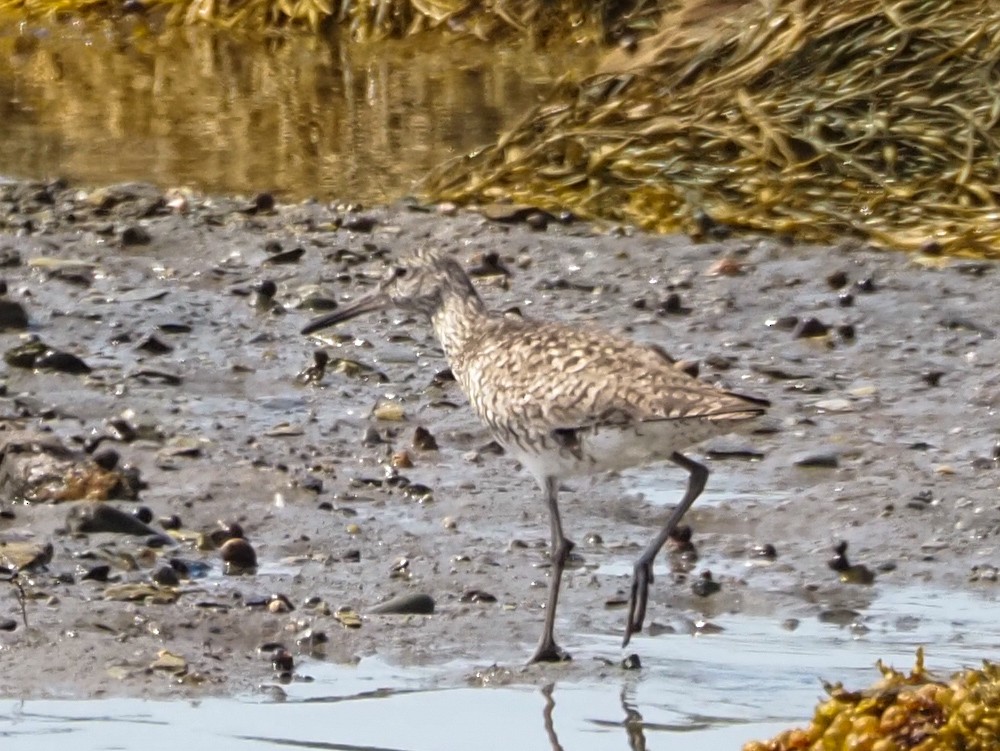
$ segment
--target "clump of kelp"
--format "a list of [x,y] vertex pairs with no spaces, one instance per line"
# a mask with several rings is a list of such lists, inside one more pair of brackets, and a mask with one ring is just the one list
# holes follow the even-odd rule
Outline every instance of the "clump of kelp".
[[870,689],[863,691],[848,691],[839,685],[826,687],[829,698],[817,707],[813,720],[807,728],[788,730],[769,741],[753,741],[744,745],[744,751],[996,751],[1000,748],[1000,666],[986,662],[981,669],[966,669],[946,679],[933,676],[924,668],[923,653],[920,649],[913,672],[907,675],[879,663],[882,679]]
[[44,16],[109,15],[125,12],[161,12],[171,24],[209,23],[247,31],[259,31],[290,26],[318,30],[333,26],[345,27],[354,39],[364,40],[407,37],[429,29],[443,29],[461,36],[472,36],[491,41],[508,36],[530,37],[542,42],[549,37],[591,41],[637,33],[654,25],[663,8],[676,7],[681,0],[126,0],[122,3],[103,0],[0,0],[0,13],[34,17]]
[[646,229],[703,231],[714,222],[823,241],[839,234],[856,234],[882,246],[1000,257],[1000,4],[987,0],[755,0],[712,28],[668,28],[644,41],[631,58],[619,53],[599,74],[565,84],[495,145],[438,169],[422,186],[430,197],[468,203],[505,199],[550,209],[570,209],[585,217],[634,223]]

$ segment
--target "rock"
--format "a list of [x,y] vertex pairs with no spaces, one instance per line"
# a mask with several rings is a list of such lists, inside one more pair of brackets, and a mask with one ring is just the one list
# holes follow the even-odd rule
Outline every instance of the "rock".
[[401,595],[390,599],[369,608],[369,614],[433,614],[435,610],[435,601],[430,595],[422,593],[414,593]]
[[344,229],[351,231],[369,233],[377,226],[378,222],[373,216],[354,214],[349,214],[342,219],[340,226]]
[[103,532],[148,537],[164,537],[161,533],[150,526],[144,523],[131,514],[105,503],[82,503],[73,507],[69,512],[67,518],[68,526],[73,533],[86,534]]
[[220,554],[225,565],[225,574],[230,575],[253,572],[257,566],[257,558],[255,550],[249,542],[242,538],[232,538],[223,543],[220,549]]
[[850,400],[842,398],[833,398],[817,401],[814,406],[818,409],[827,412],[851,412],[855,411],[854,405]]
[[815,317],[811,317],[799,321],[793,330],[793,334],[794,338],[809,338],[825,336],[829,331],[830,327]]
[[28,327],[28,316],[23,306],[18,302],[12,300],[0,299],[0,331],[11,330],[22,330]]
[[144,228],[138,225],[131,225],[123,230],[121,237],[121,244],[125,247],[130,247],[150,244],[152,240],[150,233]]
[[835,451],[829,450],[819,450],[817,451],[808,451],[793,455],[792,460],[794,466],[814,468],[837,468],[839,465],[839,456]]

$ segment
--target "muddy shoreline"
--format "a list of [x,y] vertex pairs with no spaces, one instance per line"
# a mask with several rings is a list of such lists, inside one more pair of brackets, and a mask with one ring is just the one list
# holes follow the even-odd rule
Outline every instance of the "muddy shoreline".
[[[117,509],[149,508],[155,531],[175,515],[183,533],[150,549],[142,535],[73,532],[72,509],[93,500],[25,504],[7,494],[0,498],[0,544],[52,546],[51,559],[24,571],[26,629],[14,585],[0,584],[0,695],[11,697],[119,695],[146,697],[243,693],[274,682],[273,645],[289,650],[301,677],[314,659],[348,663],[375,653],[397,664],[503,665],[510,680],[586,677],[622,668],[587,655],[587,634],[620,635],[630,566],[683,489],[684,474],[668,465],[570,484],[562,502],[565,525],[582,558],[565,578],[556,630],[575,659],[567,665],[521,667],[539,633],[545,590],[546,511],[532,480],[494,452],[454,383],[438,377],[446,366],[427,326],[389,316],[357,320],[317,342],[297,334],[316,307],[351,298],[393,257],[422,244],[448,248],[474,268],[495,252],[510,275],[483,272],[477,283],[490,306],[534,316],[601,325],[662,346],[675,357],[699,362],[701,377],[771,399],[773,412],[759,434],[713,441],[694,451],[713,471],[706,496],[688,515],[699,557],[693,564],[661,558],[645,634],[628,649],[643,655],[643,641],[697,632],[721,612],[761,615],[794,628],[795,619],[840,618],[847,628],[865,629],[865,607],[895,586],[995,590],[999,523],[996,408],[1000,399],[994,263],[880,252],[853,241],[821,248],[746,236],[700,242],[545,217],[415,209],[405,205],[371,208],[167,194],[143,184],[100,188],[13,182],[0,184],[0,254],[7,299],[23,306],[30,327],[0,332],[5,353],[31,335],[86,362],[87,375],[3,365],[0,440],[10,458],[11,436],[27,431],[52,437],[86,465],[89,450],[113,450],[144,482],[136,500],[108,500]],[[224,576],[220,554],[205,541],[222,520],[241,524],[260,564],[253,575]],[[104,599],[110,587],[147,582],[171,557],[190,564],[169,604]],[[393,596],[419,593],[434,598],[434,615],[374,615],[368,609]],[[843,539],[851,560],[874,573],[874,584],[843,582],[827,563]],[[316,384],[296,379],[321,346],[334,360]],[[708,569],[722,588],[700,597],[691,586]],[[431,432],[438,449],[413,438],[418,426]],[[361,628],[347,628],[342,608],[361,615]],[[104,582],[87,575],[108,565]]]

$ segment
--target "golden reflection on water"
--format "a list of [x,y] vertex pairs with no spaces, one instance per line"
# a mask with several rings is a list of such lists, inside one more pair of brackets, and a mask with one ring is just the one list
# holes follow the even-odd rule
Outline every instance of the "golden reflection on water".
[[568,64],[568,57],[522,47],[488,51],[463,40],[432,39],[433,49],[408,43],[361,45],[303,36],[267,40],[242,38],[205,28],[170,29],[160,33],[70,26],[22,29],[0,25],[0,175],[38,178],[59,176],[96,183],[144,179],[168,187],[186,185],[210,192],[250,193],[268,190],[287,198],[318,197],[370,202],[400,196],[433,165],[495,140],[498,133],[532,105]]

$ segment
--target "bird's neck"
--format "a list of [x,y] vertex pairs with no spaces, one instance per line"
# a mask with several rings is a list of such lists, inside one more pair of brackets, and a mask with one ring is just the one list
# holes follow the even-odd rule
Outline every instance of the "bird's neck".
[[432,325],[449,361],[458,357],[470,339],[475,337],[489,316],[485,304],[473,290],[473,294],[447,294],[432,317]]

